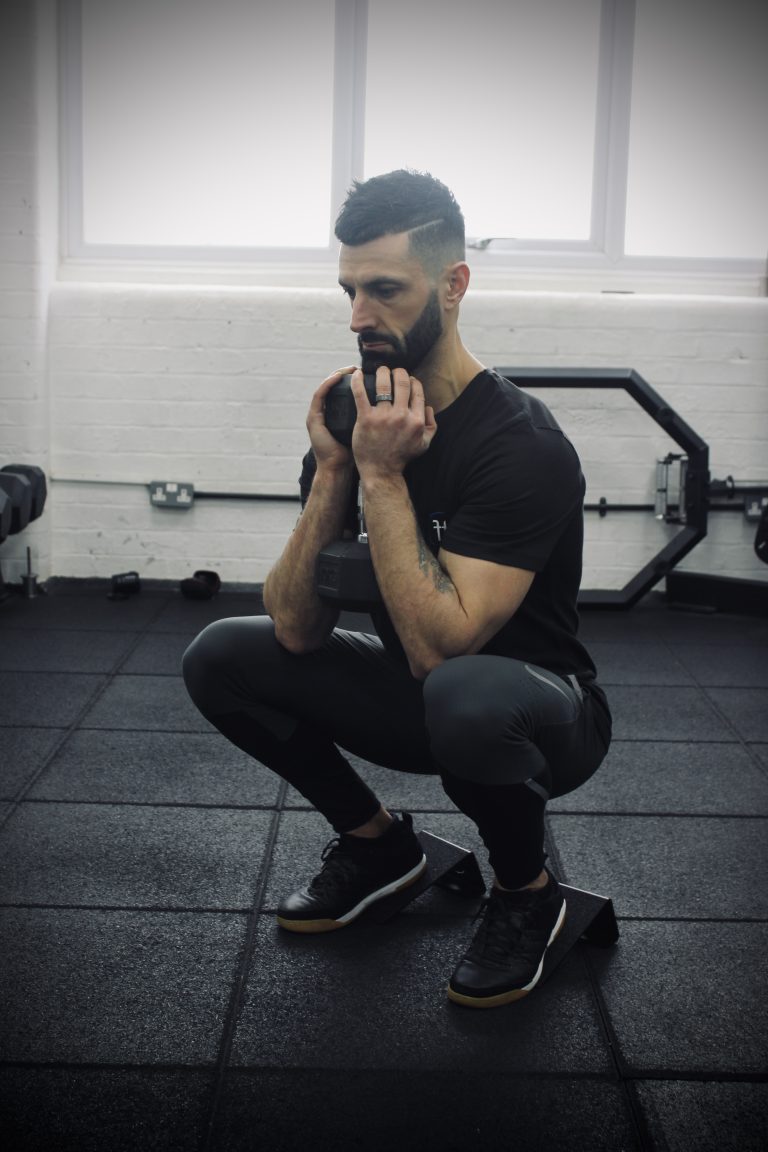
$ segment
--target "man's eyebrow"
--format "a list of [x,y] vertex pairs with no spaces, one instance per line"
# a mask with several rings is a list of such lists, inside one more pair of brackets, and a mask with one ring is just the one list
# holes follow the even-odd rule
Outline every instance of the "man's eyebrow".
[[[369,291],[387,287],[403,287],[406,282],[404,279],[393,276],[382,276],[373,278],[362,283],[362,287]],[[346,290],[350,290],[353,286],[339,277],[339,285]]]

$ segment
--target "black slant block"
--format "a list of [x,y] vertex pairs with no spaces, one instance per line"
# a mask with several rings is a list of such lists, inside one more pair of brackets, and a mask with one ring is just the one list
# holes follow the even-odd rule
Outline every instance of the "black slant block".
[[481,896],[485,890],[485,884],[474,854],[470,851],[425,831],[420,831],[418,836],[427,858],[427,868],[414,884],[375,903],[366,914],[366,919],[374,923],[383,924],[390,920],[419,895],[434,885],[445,888],[465,896]]
[[[388,922],[423,892],[434,885],[467,897],[478,897],[485,892],[485,884],[474,854],[468,850],[425,831],[420,831],[418,836],[427,858],[427,867],[421,877],[411,886],[375,903],[365,915],[367,921],[379,924]],[[566,901],[566,917],[558,937],[548,950],[540,983],[547,979],[579,940],[601,947],[609,947],[618,941],[619,933],[612,901],[607,897],[561,884],[561,888]]]

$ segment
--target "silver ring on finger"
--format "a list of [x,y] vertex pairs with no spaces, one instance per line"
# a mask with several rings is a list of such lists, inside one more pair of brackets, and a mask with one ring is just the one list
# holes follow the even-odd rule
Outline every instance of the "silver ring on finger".
[[375,403],[378,404],[384,402],[392,403],[392,398],[391,394],[381,393],[383,394],[375,394]]

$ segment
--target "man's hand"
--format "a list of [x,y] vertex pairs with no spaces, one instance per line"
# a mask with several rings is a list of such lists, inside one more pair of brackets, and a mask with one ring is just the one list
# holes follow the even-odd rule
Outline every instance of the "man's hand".
[[329,392],[345,375],[356,371],[353,365],[335,372],[327,378],[323,382],[313,395],[306,421],[312,447],[319,467],[327,465],[332,468],[342,468],[352,464],[352,455],[349,449],[340,443],[327,428],[324,414],[325,400]]
[[376,396],[391,396],[391,402],[381,400],[372,406],[364,388],[362,371],[356,370],[352,377],[351,386],[357,409],[357,417],[352,438],[352,450],[361,477],[401,475],[409,462],[427,451],[437,429],[433,408],[425,403],[423,385],[403,369],[379,367],[376,374]]

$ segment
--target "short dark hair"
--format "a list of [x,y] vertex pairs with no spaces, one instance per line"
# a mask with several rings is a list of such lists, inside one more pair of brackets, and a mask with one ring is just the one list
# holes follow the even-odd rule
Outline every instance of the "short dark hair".
[[430,174],[407,169],[400,169],[362,181],[355,181],[338,215],[335,226],[335,236],[344,244],[351,246],[362,245],[382,236],[410,232],[411,249],[428,270],[436,274],[448,263],[465,259],[465,228],[463,214],[452,192],[445,185]]

